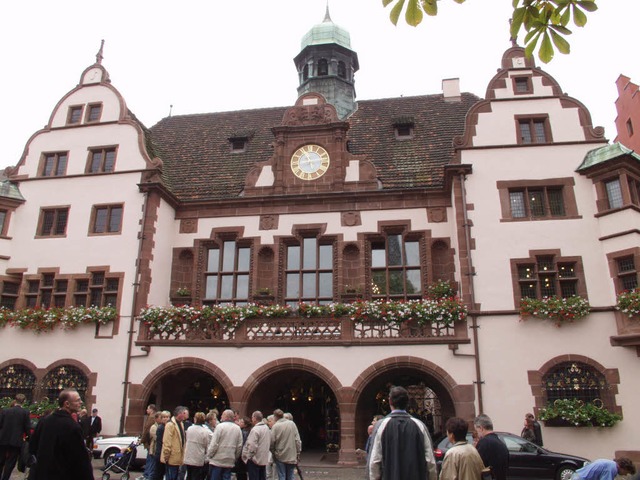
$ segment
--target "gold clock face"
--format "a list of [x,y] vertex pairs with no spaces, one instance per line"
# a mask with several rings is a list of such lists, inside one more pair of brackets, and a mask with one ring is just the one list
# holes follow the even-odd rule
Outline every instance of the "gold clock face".
[[303,180],[314,180],[321,177],[328,170],[330,163],[330,158],[328,153],[323,147],[313,144],[309,144],[297,149],[291,158],[290,164],[292,172],[299,178]]

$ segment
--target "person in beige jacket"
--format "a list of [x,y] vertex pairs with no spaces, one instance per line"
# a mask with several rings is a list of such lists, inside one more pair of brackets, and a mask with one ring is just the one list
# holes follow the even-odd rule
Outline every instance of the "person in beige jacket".
[[227,409],[221,414],[221,422],[215,427],[211,441],[207,450],[207,457],[209,461],[210,480],[227,480],[231,478],[231,471],[240,455],[242,450],[242,435],[241,428],[234,421],[234,414],[233,410]]
[[176,480],[178,476],[179,468],[183,463],[184,457],[184,447],[186,439],[183,422],[188,418],[189,414],[187,407],[179,406],[174,411],[174,416],[165,426],[160,460],[166,467],[166,480]]
[[253,426],[243,447],[242,454],[242,460],[247,466],[248,480],[262,480],[266,479],[266,467],[269,462],[271,435],[270,428],[263,422],[263,414],[259,411],[255,411],[251,418]]
[[468,425],[466,421],[457,417],[452,417],[446,423],[445,427],[449,441],[454,445],[447,450],[444,458],[440,475],[440,480],[478,480],[484,468],[484,464],[478,452],[475,447],[466,441],[466,437],[468,430]]

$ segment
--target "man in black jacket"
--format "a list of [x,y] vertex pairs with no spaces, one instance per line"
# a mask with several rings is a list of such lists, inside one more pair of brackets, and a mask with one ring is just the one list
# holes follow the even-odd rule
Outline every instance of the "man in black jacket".
[[88,450],[86,449],[80,425],[73,418],[71,414],[80,410],[82,402],[77,390],[65,389],[60,394],[58,399],[59,409],[40,421],[37,426],[30,443],[30,453],[36,456],[35,475],[35,480],[94,480],[93,473]]
[[506,480],[509,461],[509,452],[504,442],[494,433],[492,420],[489,416],[482,414],[474,418],[474,426],[479,438],[477,449],[484,463],[485,467],[491,467],[493,478],[497,480]]
[[25,437],[29,436],[30,424],[29,410],[22,408],[22,404],[26,401],[24,394],[16,394],[15,399],[14,406],[0,411],[0,480],[9,480],[18,458]]

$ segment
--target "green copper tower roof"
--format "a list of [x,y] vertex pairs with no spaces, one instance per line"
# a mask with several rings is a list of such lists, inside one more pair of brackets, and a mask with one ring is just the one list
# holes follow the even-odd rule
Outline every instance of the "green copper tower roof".
[[576,170],[579,171],[587,169],[595,165],[604,163],[626,155],[630,156],[640,162],[640,155],[632,150],[624,146],[618,142],[609,145],[605,146],[589,151],[581,164]]
[[311,45],[332,44],[337,44],[351,50],[349,31],[333,23],[330,17],[328,5],[327,6],[325,17],[322,23],[316,25],[308,32],[303,37],[301,43],[301,50]]

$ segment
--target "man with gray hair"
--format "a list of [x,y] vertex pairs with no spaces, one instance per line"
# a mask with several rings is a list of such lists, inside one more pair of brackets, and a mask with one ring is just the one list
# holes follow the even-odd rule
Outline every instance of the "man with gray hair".
[[490,417],[484,414],[480,414],[474,420],[474,426],[478,436],[479,441],[476,447],[483,461],[485,467],[491,468],[493,478],[497,480],[506,480],[509,461],[509,452],[506,446],[503,442],[493,430],[493,423]]
[[188,418],[189,414],[187,407],[179,406],[174,409],[174,415],[172,419],[166,423],[164,430],[160,462],[165,464],[165,469],[166,480],[177,480],[180,467],[183,463],[184,457],[184,450],[186,438],[183,422]]
[[269,427],[263,421],[263,414],[259,411],[254,411],[251,419],[253,426],[248,436],[242,451],[242,461],[246,463],[248,476],[248,480],[266,480],[266,467],[269,461],[271,435]]
[[276,409],[273,414],[276,421],[271,430],[271,449],[277,469],[278,475],[278,480],[293,480],[294,471],[301,451],[301,439],[297,427],[293,421],[285,418],[284,413],[281,409]]
[[211,441],[207,450],[207,456],[210,466],[210,480],[230,480],[232,469],[241,453],[243,441],[241,428],[234,421],[235,415],[233,410],[228,409],[223,411],[221,418],[221,422],[215,427]]

